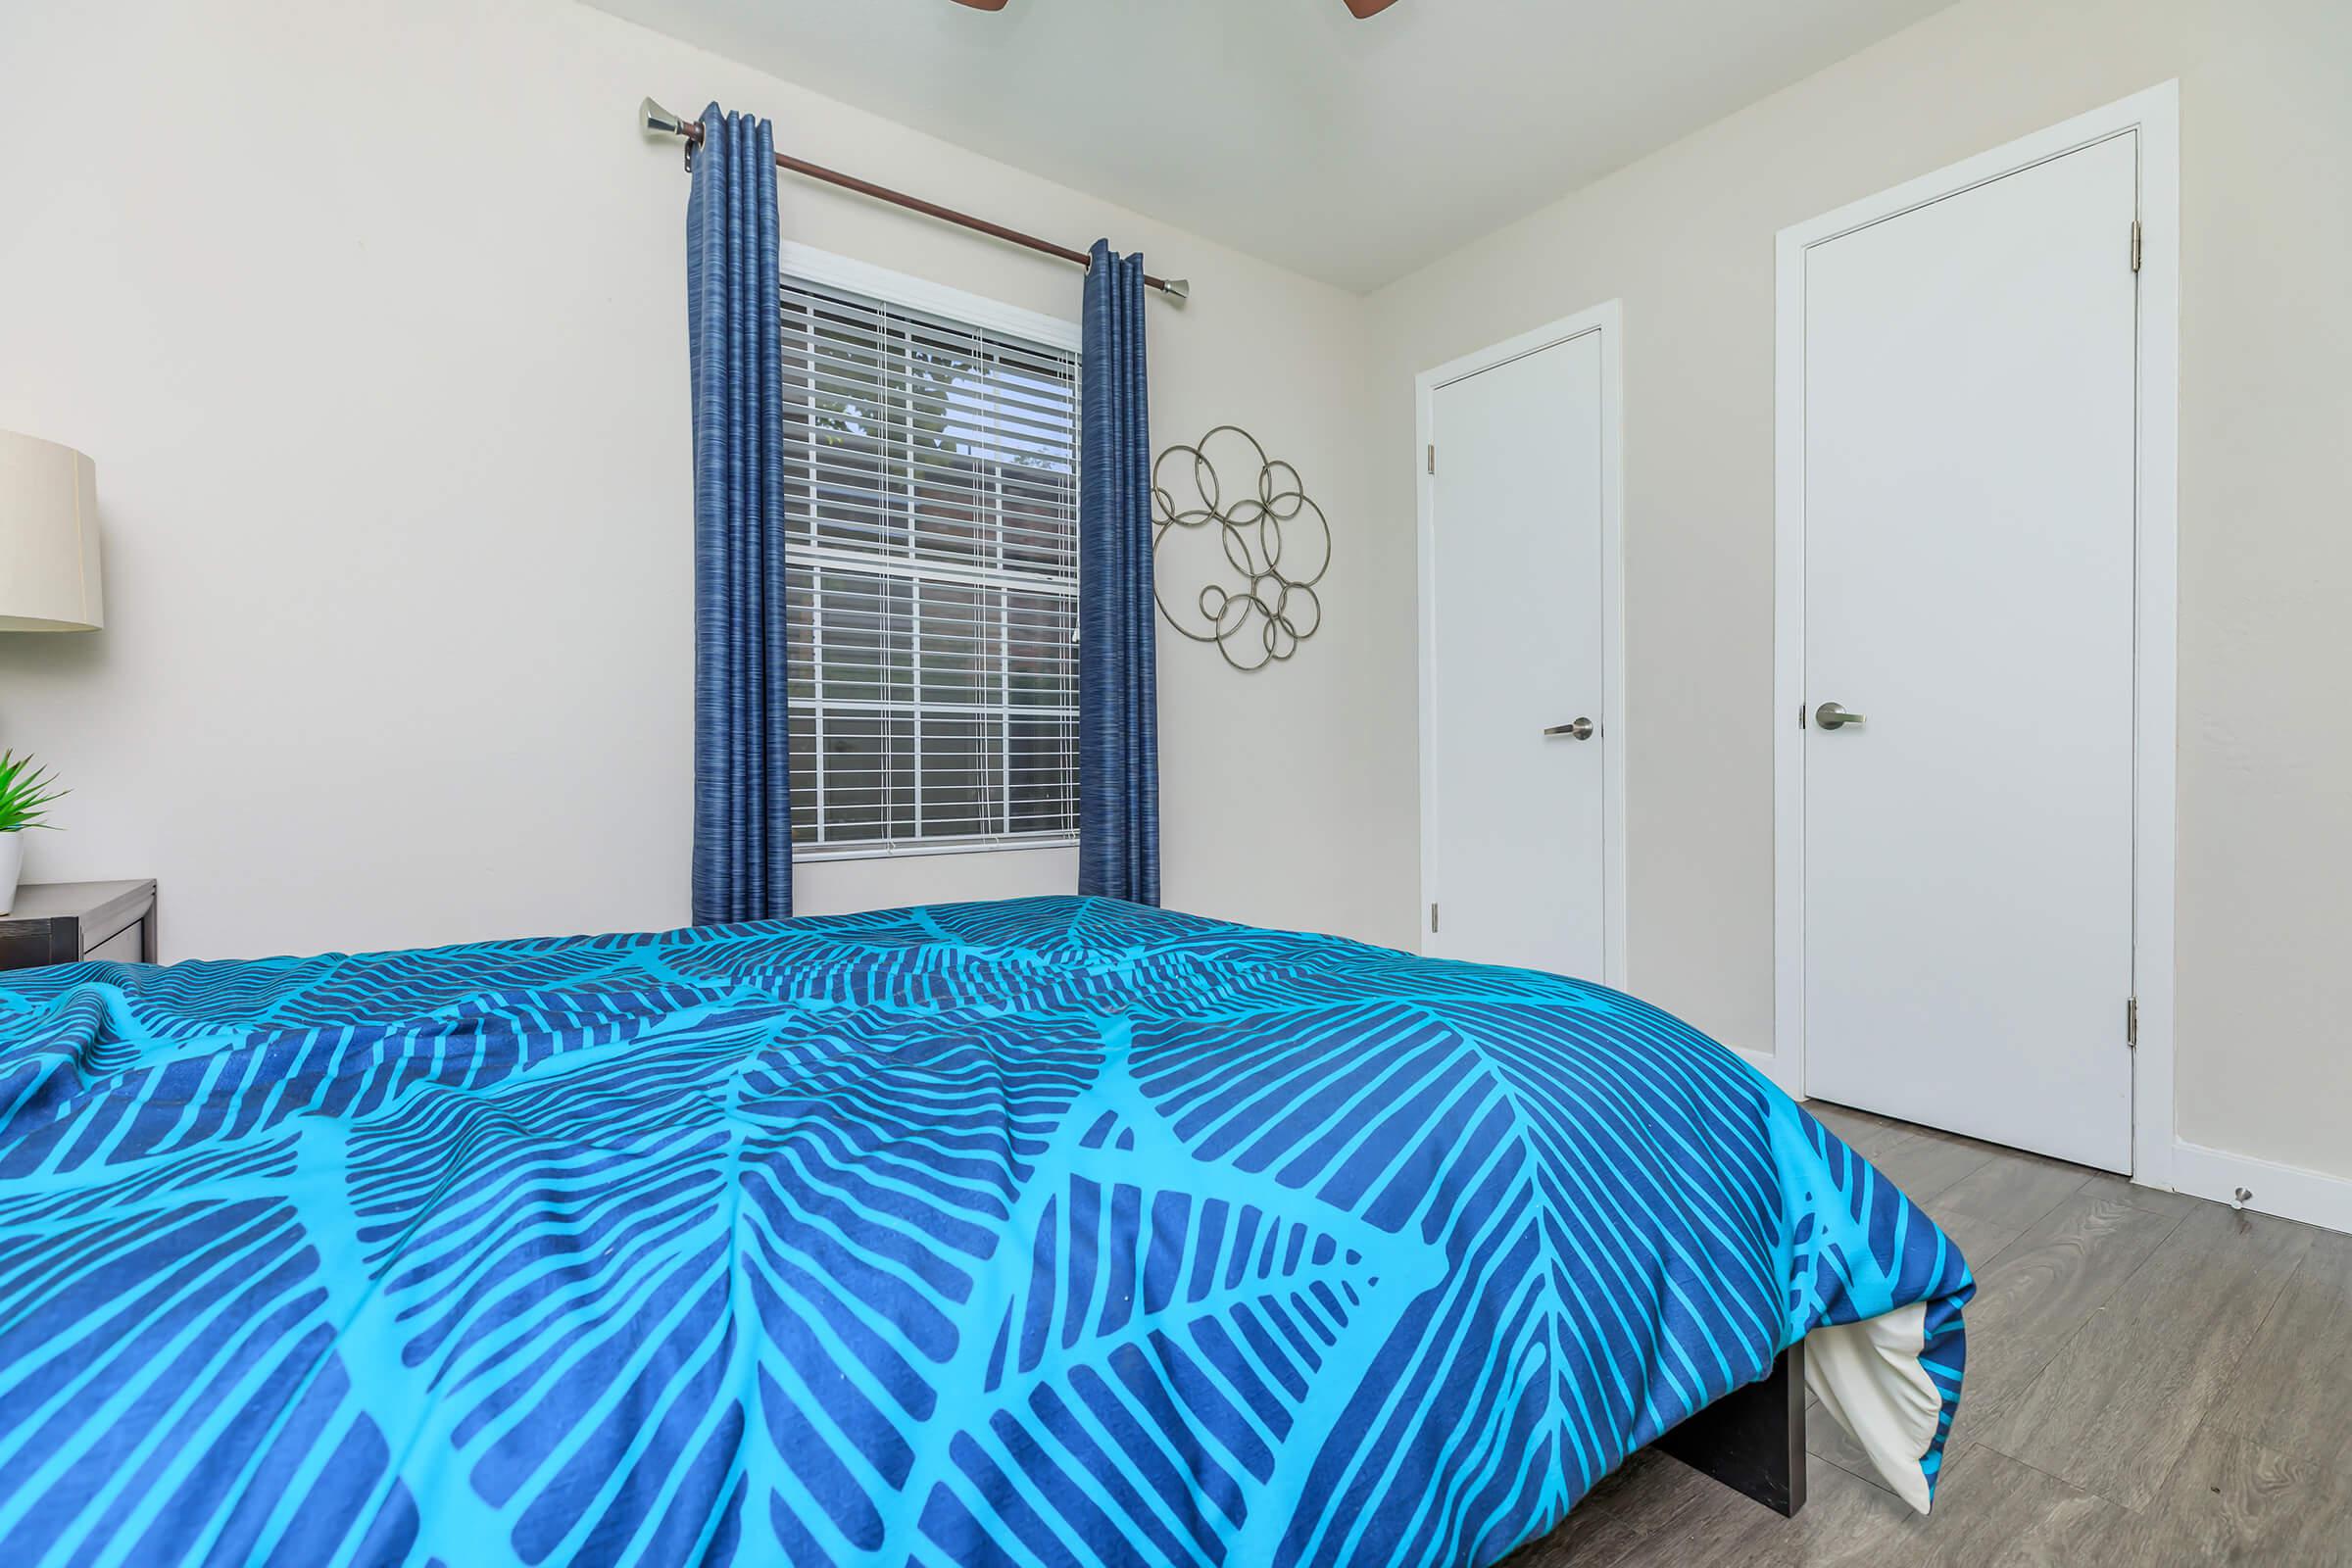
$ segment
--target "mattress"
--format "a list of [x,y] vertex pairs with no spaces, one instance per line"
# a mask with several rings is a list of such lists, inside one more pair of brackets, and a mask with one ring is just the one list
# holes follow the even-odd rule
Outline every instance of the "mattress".
[[1549,1529],[1625,1457],[1809,1338],[1816,1385],[1901,1494],[1928,1506],[1963,1375],[1967,1264],[1924,1213],[1738,1056],[1658,1009],[1600,986],[1087,899],[1045,899],[668,932],[162,967],[90,963],[0,975],[0,1562],[44,1562],[1485,1565]]

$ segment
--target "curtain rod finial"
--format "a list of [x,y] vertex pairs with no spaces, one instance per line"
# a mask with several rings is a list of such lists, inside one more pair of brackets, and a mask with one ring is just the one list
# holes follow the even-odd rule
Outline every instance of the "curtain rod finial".
[[666,135],[681,136],[686,134],[685,122],[649,96],[640,101],[639,120],[641,131],[649,135]]
[[1192,290],[1189,279],[1177,278],[1166,280],[1162,285],[1164,292],[1178,300],[1189,300]]

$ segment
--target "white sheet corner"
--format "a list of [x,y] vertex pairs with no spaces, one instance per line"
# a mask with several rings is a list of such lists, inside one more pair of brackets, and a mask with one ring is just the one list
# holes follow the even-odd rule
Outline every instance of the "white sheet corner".
[[1901,1498],[1922,1515],[1930,1511],[1930,1488],[1921,1464],[1938,1430],[1942,1397],[1919,1360],[1924,1345],[1925,1303],[1921,1301],[1859,1323],[1824,1326],[1806,1336],[1805,1382],[1824,1407],[1861,1446],[1873,1466]]

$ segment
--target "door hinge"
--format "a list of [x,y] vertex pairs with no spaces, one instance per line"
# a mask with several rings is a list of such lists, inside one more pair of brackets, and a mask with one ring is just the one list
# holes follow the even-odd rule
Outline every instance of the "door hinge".
[[2127,998],[2126,1016],[2127,1045],[2135,1050],[2137,1042],[2137,1005],[2135,997]]
[[1430,931],[1436,933],[1439,929],[1439,905],[1434,901],[1430,906]]
[[1435,447],[1433,442],[1427,448],[1427,472],[1434,476],[1436,471],[1435,463]]
[[2143,242],[2142,222],[2136,219],[2132,222],[2130,240],[2130,266],[2132,272],[2137,273],[2141,269]]

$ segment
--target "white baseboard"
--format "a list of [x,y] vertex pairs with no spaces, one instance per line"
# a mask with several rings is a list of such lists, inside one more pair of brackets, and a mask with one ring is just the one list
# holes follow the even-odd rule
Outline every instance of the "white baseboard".
[[1801,1099],[1776,1054],[1735,1046],[1728,1048],[1745,1059],[1792,1099]]
[[2212,1150],[2182,1141],[2175,1141],[2171,1183],[2177,1191],[2224,1202],[2232,1202],[2239,1188],[2251,1194],[2243,1205],[2249,1209],[2352,1234],[2352,1178],[2335,1176]]

